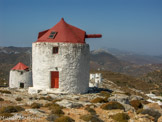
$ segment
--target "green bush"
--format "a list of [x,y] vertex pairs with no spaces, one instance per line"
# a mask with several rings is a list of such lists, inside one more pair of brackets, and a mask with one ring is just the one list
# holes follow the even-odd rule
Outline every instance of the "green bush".
[[127,114],[123,113],[118,113],[116,114],[111,116],[111,118],[115,120],[117,122],[128,122],[128,121],[130,118]]
[[4,99],[2,98],[0,98],[0,101],[4,101]]
[[97,98],[91,100],[90,102],[93,103],[102,103],[106,102],[104,98],[97,97]]
[[42,104],[36,103],[32,103],[31,106],[33,108],[38,108],[42,107]]
[[81,119],[87,122],[103,122],[103,121],[99,119],[99,118],[94,115],[86,114],[88,115],[84,115],[80,116],[80,120]]
[[18,101],[22,101],[22,98],[20,97],[18,97],[14,100]]
[[8,107],[3,107],[0,109],[0,113],[11,113],[15,112],[24,111],[25,109],[19,106],[6,106]]
[[0,116],[1,117],[5,119],[6,118],[12,117],[14,115],[10,113],[1,113]]
[[67,116],[63,116],[58,118],[54,121],[57,122],[75,122],[73,119]]
[[157,122],[158,118],[162,115],[157,111],[152,109],[145,109],[140,113],[143,114],[147,114],[153,117],[154,117],[155,121],[156,122]]
[[87,110],[90,114],[95,115],[96,115],[96,111],[88,106],[88,107],[85,108],[85,110]]
[[0,90],[1,93],[10,94],[11,94],[11,92],[7,90]]
[[102,109],[106,110],[119,109],[123,109],[124,111],[124,109],[123,105],[117,102],[113,101],[106,103],[102,105],[101,106]]
[[130,105],[132,106],[137,110],[143,108],[143,107],[142,103],[138,100],[132,100],[134,101],[130,101]]
[[101,91],[99,95],[102,96],[104,96],[108,98],[110,97],[111,93],[110,93],[106,91]]

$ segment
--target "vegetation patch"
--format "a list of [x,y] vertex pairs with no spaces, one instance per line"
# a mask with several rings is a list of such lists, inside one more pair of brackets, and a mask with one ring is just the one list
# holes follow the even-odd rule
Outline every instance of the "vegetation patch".
[[60,117],[54,114],[49,114],[51,115],[47,115],[49,116],[45,119],[49,121],[54,121],[58,118]]
[[104,122],[98,118],[98,117],[94,115],[88,114],[89,115],[84,115],[80,116],[80,120],[81,119],[87,122]]
[[67,116],[63,116],[58,118],[54,121],[57,122],[74,122],[76,121],[71,118]]
[[84,109],[87,110],[90,114],[95,115],[96,115],[96,111],[88,106]]
[[143,108],[143,106],[141,102],[142,101],[136,100],[132,100],[134,101],[130,101],[131,106],[132,106],[137,110]]
[[39,100],[45,100],[52,101],[54,99],[52,97],[48,96],[46,97],[40,97]]
[[103,103],[107,102],[104,98],[98,97],[96,98],[91,100],[90,102],[93,103]]
[[22,101],[22,98],[20,97],[18,97],[14,100],[18,101]]
[[124,111],[124,109],[123,105],[117,102],[113,101],[106,103],[102,105],[101,106],[102,109],[106,110],[119,109],[123,109]]
[[0,101],[4,101],[4,99],[2,98],[0,98]]
[[111,118],[115,120],[117,122],[128,122],[128,121],[130,118],[127,114],[123,113],[118,113],[116,114],[111,116]]
[[64,113],[61,108],[57,107],[51,110],[52,115],[53,114],[57,114],[56,115],[60,116],[64,115]]
[[98,94],[101,96],[108,97],[106,98],[110,97],[111,93],[110,93],[107,91],[102,91]]
[[24,111],[25,109],[19,106],[6,106],[8,107],[3,107],[0,109],[0,113],[11,113],[15,112]]
[[31,104],[31,107],[34,108],[38,108],[42,107],[42,104],[36,103],[35,102]]
[[11,92],[7,90],[0,90],[1,93],[10,94],[11,94]]
[[7,118],[12,117],[14,115],[10,113],[2,113],[1,112],[0,117],[4,119]]
[[153,117],[154,117],[155,121],[156,122],[157,122],[158,118],[162,115],[157,111],[152,109],[145,109],[140,113],[143,114],[147,114]]

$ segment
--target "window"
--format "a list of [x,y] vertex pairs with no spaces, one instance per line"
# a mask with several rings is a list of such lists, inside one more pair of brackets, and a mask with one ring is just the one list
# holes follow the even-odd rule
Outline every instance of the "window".
[[58,47],[53,47],[53,54],[57,54],[58,52]]
[[20,88],[24,88],[24,83],[20,83]]
[[56,36],[57,32],[53,31],[52,31],[49,36],[48,38],[52,39]]

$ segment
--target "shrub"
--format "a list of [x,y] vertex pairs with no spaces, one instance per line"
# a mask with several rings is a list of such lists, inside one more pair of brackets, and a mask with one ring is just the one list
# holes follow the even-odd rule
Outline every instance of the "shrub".
[[57,115],[51,114],[47,116],[49,117],[45,118],[49,121],[54,121],[59,117]]
[[89,115],[84,115],[80,116],[80,120],[81,119],[88,122],[102,122],[102,120],[101,120],[95,116],[93,115],[87,114]]
[[57,114],[56,115],[60,116],[64,115],[64,113],[60,107],[55,107],[55,108],[51,110],[52,115],[53,114]]
[[159,120],[158,119],[161,115],[158,111],[151,109],[145,109],[140,113],[143,114],[147,114],[153,117],[154,117],[155,121]]
[[52,97],[48,96],[46,97],[40,97],[39,100],[45,100],[52,101],[54,99]]
[[118,122],[128,122],[128,121],[130,118],[127,114],[123,113],[118,113],[116,114],[111,116],[111,118]]
[[86,107],[85,110],[87,110],[90,114],[95,115],[96,115],[96,111],[93,109],[89,107]]
[[0,113],[11,113],[15,112],[24,111],[25,109],[19,106],[6,106],[8,107],[3,107],[0,109]]
[[12,117],[14,115],[10,113],[1,113],[0,116],[1,117],[5,119],[6,118]]
[[31,106],[33,108],[39,108],[43,105],[42,104],[36,103],[32,103]]
[[123,109],[124,111],[124,109],[123,105],[117,102],[113,101],[106,103],[102,105],[101,106],[102,109],[106,110],[119,109]]
[[143,109],[140,109],[136,110],[136,112],[137,114],[142,113]]
[[11,94],[11,92],[7,90],[0,90],[1,93],[10,94]]
[[105,99],[103,98],[98,97],[96,98],[91,100],[90,102],[93,103],[104,103],[105,101]]
[[67,116],[63,116],[58,118],[54,121],[57,122],[75,122],[73,119]]
[[2,98],[0,98],[0,101],[4,101],[4,99]]
[[138,100],[132,100],[134,101],[130,101],[131,106],[133,106],[136,110],[139,109],[143,108],[143,107],[142,103]]
[[18,101],[22,101],[22,98],[20,97],[18,97],[14,100]]
[[99,95],[102,96],[104,96],[108,98],[108,96],[109,98],[111,94],[109,92],[105,91],[101,91]]

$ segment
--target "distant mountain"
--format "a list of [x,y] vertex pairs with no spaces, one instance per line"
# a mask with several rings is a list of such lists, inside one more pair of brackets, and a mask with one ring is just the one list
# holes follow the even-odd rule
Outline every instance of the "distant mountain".
[[117,57],[118,59],[129,62],[140,65],[149,64],[157,64],[162,63],[162,55],[158,56],[154,56],[143,54],[133,53],[135,52],[124,51],[112,48],[109,48],[104,50],[106,51]]
[[[145,74],[152,71],[162,69],[162,63],[160,64],[147,64],[147,63],[143,65],[140,63],[134,63],[129,60],[122,60],[119,57],[120,52],[118,51],[116,51],[116,55],[114,55],[110,54],[110,51],[101,49],[102,50],[97,50],[91,51],[90,66],[91,70],[97,70],[97,69],[109,71],[117,72],[126,74],[134,76],[137,76]],[[122,55],[127,55],[127,58],[130,55],[135,56],[135,55],[128,52],[124,53],[125,52],[121,52]],[[133,60],[133,59],[134,58],[130,59]],[[136,59],[135,57],[134,59]],[[135,60],[133,61],[135,62]]]
[[[100,49],[102,50],[97,50],[91,51],[90,56],[90,66],[91,70],[99,70],[97,69],[115,72],[123,73],[128,75],[137,76],[141,75],[146,74],[155,70],[161,70],[162,68],[162,63],[160,64],[152,64],[154,63],[149,64],[145,63],[147,64],[142,65],[142,63],[134,63],[132,62],[137,62],[137,57],[132,57],[137,55],[135,55],[129,52],[112,51],[108,50]],[[9,76],[9,72],[11,68],[17,64],[18,62],[22,62],[28,66],[31,66],[32,59],[31,52],[32,51],[31,47],[14,47],[10,46],[12,47],[0,47],[0,81],[8,81]],[[139,62],[139,59],[143,60],[143,62],[147,62],[142,59],[142,55],[138,60]],[[151,62],[157,59],[157,57],[154,60],[153,58]],[[161,60],[161,59],[160,55],[158,58]],[[125,58],[125,59],[122,58],[126,57]]]
[[8,82],[9,77],[9,73],[10,69],[14,66],[19,62],[23,62],[25,64],[29,66],[31,65],[31,47],[14,47],[10,46],[12,47],[0,47],[0,82],[2,81],[6,81]]

